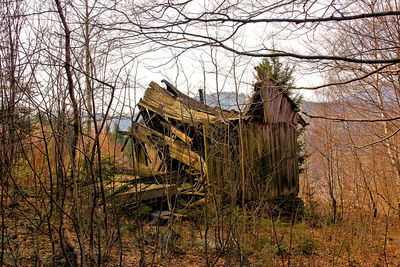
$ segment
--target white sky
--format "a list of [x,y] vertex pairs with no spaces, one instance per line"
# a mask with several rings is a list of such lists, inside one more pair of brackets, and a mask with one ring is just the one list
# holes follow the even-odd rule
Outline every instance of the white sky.
[[[197,95],[199,89],[205,89],[205,93],[214,93],[218,91],[230,92],[235,91],[234,70],[239,93],[251,95],[255,72],[254,67],[263,59],[259,58],[240,57],[221,49],[206,47],[189,50],[177,57],[181,51],[174,49],[164,48],[136,57],[142,52],[147,49],[150,45],[138,45],[134,39],[128,40],[123,48],[112,51],[113,55],[109,55],[108,61],[99,72],[104,74],[103,80],[114,81],[115,77],[119,72],[119,89],[116,93],[116,99],[114,109],[116,113],[121,110],[125,113],[130,113],[135,104],[142,96],[149,83],[154,81],[160,84],[162,79],[168,80],[181,91],[192,96]],[[240,30],[230,45],[235,48],[243,47],[247,49],[259,48],[261,44],[271,48],[273,43],[277,49],[293,50],[298,53],[306,53],[307,39],[302,38],[301,32],[297,36],[285,31],[278,31],[277,24],[249,24]],[[28,20],[30,26],[36,30],[40,26],[42,31],[50,34],[47,40],[49,55],[57,57],[58,46],[62,44],[60,34],[63,34],[56,13],[34,16]],[[306,71],[296,63],[292,63],[295,67],[295,85],[299,87],[307,87],[319,85],[324,82],[323,77],[310,71]],[[68,10],[67,15],[74,37],[79,41],[82,31],[81,26],[78,21],[82,22],[82,18],[77,19],[76,14],[82,15],[82,2],[76,1],[74,10]],[[199,29],[198,31],[203,33],[208,30],[211,35],[223,35],[231,29],[227,28],[222,29]],[[105,33],[104,40],[113,36],[121,38],[128,32],[114,30]],[[313,91],[300,91],[306,100],[313,100]],[[47,8],[45,5],[33,7],[33,9],[43,9],[54,10],[54,5],[46,2]],[[91,52],[95,54],[99,52],[94,40]],[[206,5],[212,1],[193,1],[194,5],[200,3]],[[82,60],[82,55],[74,54],[75,60]],[[48,73],[44,73],[42,77],[45,83]],[[105,94],[107,100],[107,92],[100,92],[100,95]],[[33,35],[27,34],[28,38],[35,38]],[[133,42],[131,47],[127,42]],[[196,30],[188,28],[188,31]]]

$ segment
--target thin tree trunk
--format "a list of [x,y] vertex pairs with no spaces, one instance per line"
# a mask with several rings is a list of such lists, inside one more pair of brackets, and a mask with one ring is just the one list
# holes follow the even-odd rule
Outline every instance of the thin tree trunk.
[[[398,214],[400,219],[400,167],[398,161],[393,153],[392,149],[392,145],[389,140],[384,140],[384,144],[385,146],[396,177],[395,179],[397,200],[398,204]],[[383,119],[388,117],[385,113],[385,108],[381,93],[379,86],[380,86],[379,81],[379,72],[375,76],[375,80],[373,86],[376,92],[376,96],[377,98],[380,116]],[[379,46],[376,35],[376,20],[377,19],[373,18],[372,30],[373,34],[374,46],[374,58],[378,59],[377,50],[379,50]],[[388,125],[388,121],[383,121],[383,124],[385,136],[389,135]],[[374,12],[375,10],[374,6],[375,5],[371,4],[371,11]],[[373,66],[377,69],[379,67],[376,65]]]
[[[71,158],[72,163],[71,172],[71,178],[73,182],[73,190],[74,208],[73,206],[74,214],[77,219],[77,237],[81,253],[80,254],[82,263],[84,260],[84,250],[81,241],[81,236],[82,238],[80,227],[81,220],[79,215],[80,213],[78,209],[78,192],[75,169],[76,171],[76,162],[77,148],[79,137],[79,130],[80,126],[79,117],[79,113],[77,101],[75,95],[75,91],[71,68],[71,32],[69,28],[61,6],[60,0],[55,0],[57,7],[57,11],[62,23],[64,29],[65,37],[65,61],[64,66],[66,73],[67,77],[68,91],[70,98],[73,110],[73,125],[74,131],[72,147]],[[68,231],[64,224],[64,229],[61,230],[64,234],[63,237],[67,243],[73,248],[72,240],[69,236]],[[73,252],[77,254],[79,253]]]

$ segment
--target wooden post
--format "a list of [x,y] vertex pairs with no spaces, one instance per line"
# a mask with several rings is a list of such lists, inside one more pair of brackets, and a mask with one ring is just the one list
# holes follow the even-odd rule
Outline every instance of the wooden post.
[[203,89],[200,89],[198,90],[199,94],[200,102],[204,104],[205,104],[204,96]]

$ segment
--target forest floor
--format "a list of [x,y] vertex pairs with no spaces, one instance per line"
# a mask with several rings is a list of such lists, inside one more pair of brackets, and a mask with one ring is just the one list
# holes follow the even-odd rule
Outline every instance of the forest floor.
[[[161,226],[152,225],[149,220],[144,220],[140,228],[135,227],[135,223],[126,217],[121,219],[120,230],[122,243],[116,238],[112,244],[112,252],[108,262],[110,266],[138,266],[142,254],[146,266],[208,266],[237,266],[241,263],[245,266],[400,266],[400,226],[398,218],[392,217],[388,219],[385,217],[375,218],[367,216],[355,216],[349,219],[334,223],[328,223],[322,219],[317,220],[305,219],[300,222],[292,223],[279,220],[263,219],[259,218],[255,221],[250,218],[247,224],[239,223],[232,225],[211,223],[207,229],[204,222],[200,223],[192,220],[180,220],[173,224]],[[39,265],[49,265],[52,261],[52,248],[49,236],[45,234],[47,225],[44,221],[38,228],[31,223],[38,223],[27,217],[23,207],[18,207],[5,216],[5,245],[4,258],[6,265],[14,266]],[[55,251],[61,256],[59,244],[55,241]],[[57,241],[57,233],[52,237]],[[205,236],[207,230],[207,243]]]
[[[342,222],[334,224],[322,224],[317,226],[302,222],[294,224],[280,221],[273,221],[266,219],[261,221],[258,225],[246,228],[245,233],[237,233],[237,241],[232,237],[225,236],[219,239],[214,230],[210,230],[207,242],[207,254],[205,249],[204,227],[197,227],[191,222],[185,222],[175,227],[174,233],[180,233],[172,240],[168,251],[164,251],[164,257],[160,259],[160,255],[163,248],[149,245],[146,250],[146,262],[158,266],[207,266],[207,258],[209,266],[239,266],[241,262],[246,266],[400,266],[400,227],[398,221],[381,221],[374,219],[367,222],[362,220],[349,222]],[[135,239],[124,243],[123,258],[125,264],[138,264],[140,256]],[[157,229],[153,226],[145,226],[146,238],[154,236],[156,232],[163,232],[170,231],[169,227],[164,226]]]

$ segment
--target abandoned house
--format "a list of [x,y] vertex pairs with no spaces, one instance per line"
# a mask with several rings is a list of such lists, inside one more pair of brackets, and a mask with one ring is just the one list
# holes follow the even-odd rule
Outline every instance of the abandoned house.
[[191,98],[179,91],[167,81],[162,81],[167,86],[163,87],[152,81],[139,103],[139,113],[129,132],[123,150],[127,145],[129,139],[132,149],[133,173],[136,178],[136,186],[124,192],[126,196],[139,193],[142,200],[162,197],[179,193],[202,194],[206,188],[210,192],[229,201],[268,199],[284,195],[297,195],[299,188],[299,174],[297,132],[299,128],[304,126],[305,122],[297,112],[297,107],[291,99],[271,82],[256,83],[253,94],[245,107],[241,112],[208,106],[204,102],[204,97],[200,93],[200,101]]

